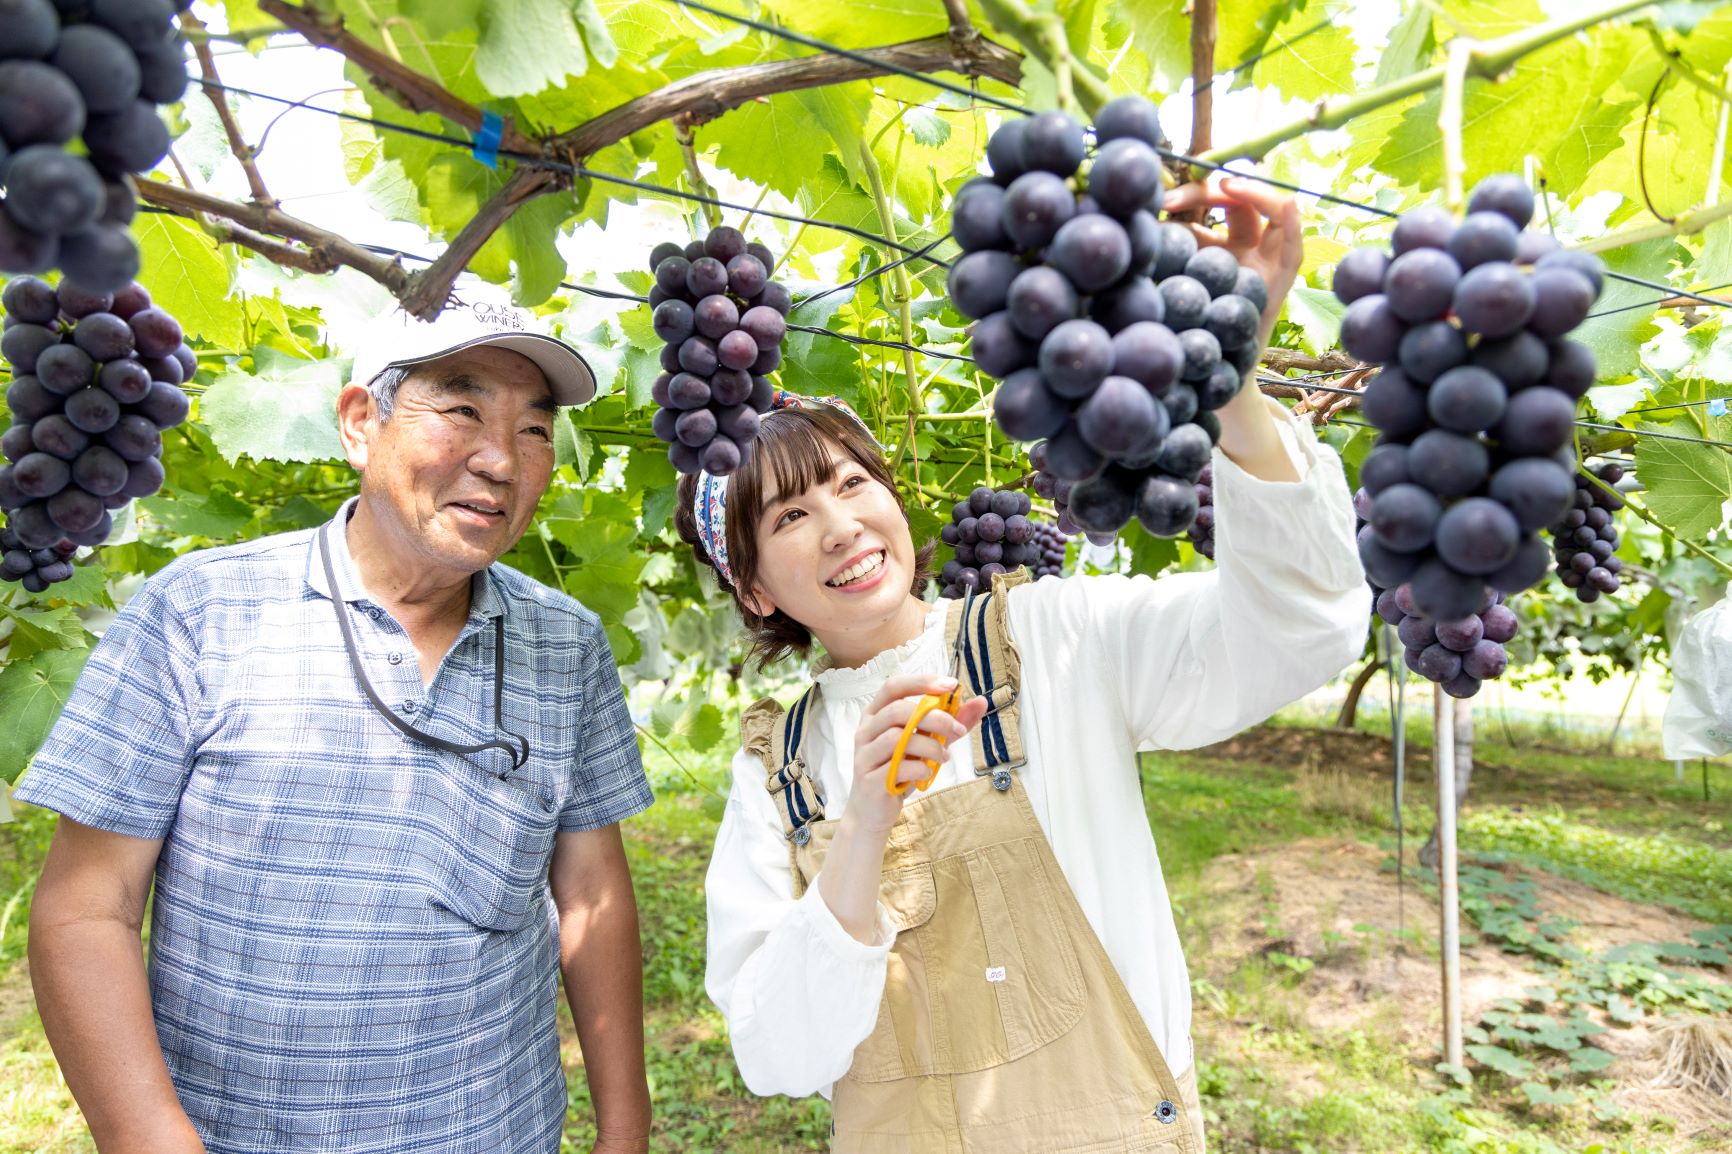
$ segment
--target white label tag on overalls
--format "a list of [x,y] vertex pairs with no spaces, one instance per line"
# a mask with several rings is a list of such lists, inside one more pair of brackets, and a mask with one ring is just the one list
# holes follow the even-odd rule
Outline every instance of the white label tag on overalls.
[[1006,968],[1002,966],[990,967],[985,970],[985,976],[987,981],[993,983],[1000,983],[1006,981]]

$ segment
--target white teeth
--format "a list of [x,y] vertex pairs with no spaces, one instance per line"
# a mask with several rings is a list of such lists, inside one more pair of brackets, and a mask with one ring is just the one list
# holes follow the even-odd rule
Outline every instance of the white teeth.
[[858,580],[880,568],[884,559],[884,553],[880,550],[870,555],[858,563],[839,574],[827,583],[832,587],[841,587]]

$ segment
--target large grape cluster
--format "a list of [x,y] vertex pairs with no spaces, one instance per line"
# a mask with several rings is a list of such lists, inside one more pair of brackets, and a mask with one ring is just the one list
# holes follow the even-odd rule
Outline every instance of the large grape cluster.
[[1197,479],[1195,489],[1198,502],[1198,513],[1186,533],[1197,553],[1213,561],[1215,553],[1214,520],[1215,516],[1212,500],[1212,465],[1206,466]]
[[1260,277],[1221,247],[1201,248],[1187,226],[1158,220],[1162,194],[1159,123],[1154,107],[1139,97],[1121,97],[1102,107],[1093,130],[1098,148],[1085,172],[1085,129],[1062,112],[1050,112],[1004,123],[986,148],[993,177],[974,179],[957,192],[951,232],[964,252],[951,267],[947,290],[958,311],[975,320],[971,349],[979,370],[1001,381],[993,401],[996,420],[1008,436],[1025,442],[1046,439],[1046,468],[1072,487],[1067,494],[1068,516],[1080,529],[1110,537],[1135,517],[1153,534],[1172,537],[1185,531],[1196,511],[1193,485],[1220,434],[1213,412],[1236,394],[1257,356],[1257,336],[1268,293]]
[[[97,291],[121,291],[139,271],[140,255],[127,229],[136,205],[127,174],[150,171],[167,154],[170,138],[156,106],[179,102],[187,85],[182,40],[173,16],[191,5],[185,0],[0,0],[0,183],[6,190],[0,205],[0,273],[41,273],[59,267],[72,279]],[[82,141],[82,154],[67,149],[76,140]]]
[[748,241],[738,229],[720,225],[705,238],[682,247],[671,242],[656,246],[650,257],[656,282],[649,295],[655,332],[665,343],[660,360],[664,371],[655,381],[651,393],[659,407],[652,424],[657,437],[669,445],[669,458],[680,473],[730,474],[748,457],[761,414],[769,410],[773,389],[766,375],[779,367],[791,295],[785,285],[770,279],[776,260],[766,245]]
[[[115,294],[93,293],[65,280],[56,289],[38,278],[26,276],[10,280],[0,298],[6,314],[0,348],[14,375],[5,397],[13,422],[0,439],[0,448],[9,463],[0,466],[0,510],[7,512],[9,528],[26,552],[101,544],[110,534],[113,513],[134,498],[155,494],[163,482],[161,433],[186,419],[190,403],[180,384],[197,370],[196,359],[174,317],[153,305],[144,287],[131,283]],[[61,571],[47,561],[33,570],[45,582]]]
[[1502,603],[1502,593],[1482,586],[1482,600],[1472,611],[1453,619],[1437,620],[1420,612],[1410,583],[1378,592],[1375,604],[1378,615],[1395,628],[1404,649],[1404,661],[1410,669],[1442,687],[1449,695],[1463,699],[1477,694],[1483,681],[1499,677],[1509,665],[1505,645],[1518,630],[1518,621],[1512,610]]
[[[1621,587],[1620,574],[1624,562],[1614,554],[1619,542],[1619,531],[1613,513],[1625,505],[1622,498],[1595,483],[1582,473],[1576,473],[1572,508],[1550,528],[1557,573],[1562,584],[1575,590],[1577,598],[1584,603],[1593,603],[1602,595],[1616,592]],[[1590,471],[1607,486],[1614,485],[1623,478],[1623,468],[1615,462],[1607,462]]]
[[1420,615],[1441,623],[1464,619],[1486,598],[1485,587],[1510,595],[1543,578],[1551,556],[1537,532],[1565,515],[1573,500],[1575,403],[1594,382],[1594,358],[1586,346],[1566,338],[1586,317],[1603,284],[1603,265],[1590,255],[1560,250],[1544,235],[1522,232],[1533,215],[1534,194],[1519,178],[1499,175],[1477,186],[1460,223],[1440,208],[1422,208],[1402,216],[1394,229],[1392,252],[1363,247],[1346,255],[1335,270],[1334,290],[1347,307],[1341,330],[1342,345],[1356,358],[1385,366],[1363,393],[1364,415],[1382,434],[1361,467],[1361,482],[1373,499],[1358,544],[1369,577],[1384,590],[1407,584]]
[[982,485],[953,507],[951,522],[941,527],[941,540],[955,550],[940,572],[941,598],[961,598],[968,589],[989,587],[992,576],[1036,560],[1040,553],[1034,543],[1035,524],[1028,516],[1032,504],[1027,493],[1016,490],[997,490]]
[[1068,538],[1051,522],[1031,519],[1035,527],[1032,542],[1034,556],[1029,564],[1036,579],[1047,576],[1062,577],[1067,553]]

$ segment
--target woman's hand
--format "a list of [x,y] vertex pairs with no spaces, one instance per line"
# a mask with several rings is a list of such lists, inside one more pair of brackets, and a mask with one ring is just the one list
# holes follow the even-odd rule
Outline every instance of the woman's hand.
[[[1206,184],[1186,184],[1165,195],[1162,206],[1169,211],[1180,212],[1200,207],[1225,209],[1226,233],[1192,223],[1191,229],[1199,244],[1226,247],[1242,265],[1258,271],[1268,288],[1268,301],[1261,318],[1257,340],[1260,348],[1266,346],[1302,264],[1304,252],[1300,218],[1295,199],[1272,186],[1242,177],[1223,177],[1215,173]],[[1215,412],[1221,424],[1219,449],[1248,473],[1266,481],[1297,482],[1301,477],[1279,436],[1272,411],[1256,385],[1254,370],[1237,395]]]
[[[955,679],[945,676],[902,675],[890,678],[868,706],[856,731],[854,753],[854,777],[844,821],[852,814],[866,830],[887,835],[899,815],[905,798],[891,795],[886,786],[891,760],[902,732],[924,695],[945,696],[957,685]],[[954,718],[940,710],[928,711],[909,741],[897,776],[898,784],[921,781],[932,771],[923,763],[929,759],[942,765],[949,759],[947,744],[965,738],[983,717],[989,702],[982,696],[965,701]]]
[[1244,177],[1224,176],[1218,173],[1211,176],[1206,184],[1190,183],[1168,192],[1163,199],[1163,208],[1169,212],[1183,212],[1200,207],[1225,209],[1226,233],[1196,224],[1190,226],[1200,245],[1224,246],[1243,266],[1255,269],[1266,283],[1269,294],[1258,337],[1260,344],[1266,344],[1302,265],[1304,254],[1300,215],[1294,198],[1277,188]]

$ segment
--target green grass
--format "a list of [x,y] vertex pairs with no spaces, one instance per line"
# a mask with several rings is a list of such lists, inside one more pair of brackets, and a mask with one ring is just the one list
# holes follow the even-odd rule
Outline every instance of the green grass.
[[[1197,982],[1199,1018],[1255,1023],[1240,1046],[1200,1054],[1199,1071],[1215,1154],[1334,1152],[1456,1154],[1582,1154],[1584,1111],[1537,1114],[1500,1096],[1451,1091],[1396,1040],[1407,1007],[1373,1002],[1353,1028],[1323,1036],[1304,1026],[1307,971],[1330,961],[1274,954],[1245,957],[1219,986]],[[705,996],[703,880],[718,819],[726,765],[689,760],[700,786],[656,752],[648,760],[662,802],[625,827],[645,940],[648,1063],[656,1109],[658,1154],[712,1151],[763,1154],[826,1149],[828,1104],[752,1097],[735,1072],[723,1022]],[[1732,847],[1713,824],[1732,825],[1732,781],[1704,805],[1698,779],[1676,787],[1669,764],[1481,741],[1482,762],[1463,820],[1464,850],[1497,849],[1634,900],[1689,904],[1703,916],[1732,921]],[[1188,947],[1195,953],[1216,905],[1201,878],[1215,859],[1308,838],[1388,839],[1382,799],[1388,777],[1342,775],[1371,800],[1310,791],[1290,767],[1224,762],[1189,753],[1145,756],[1142,791]],[[33,1014],[24,1013],[0,1034],[0,1153],[90,1149]],[[52,816],[20,807],[21,821],[0,830],[0,905],[17,898],[0,944],[0,968],[21,957],[29,889],[52,827]],[[592,1111],[578,1051],[562,1009],[572,1108],[563,1150],[587,1151]],[[1665,1123],[1629,1119],[1613,1150],[1635,1154],[1684,1149],[1666,1142]],[[1410,852],[1429,830],[1429,781],[1415,777],[1406,813]],[[1252,889],[1246,916],[1275,919],[1273,887],[1265,875]],[[1325,947],[1382,957],[1394,943],[1359,935]]]

